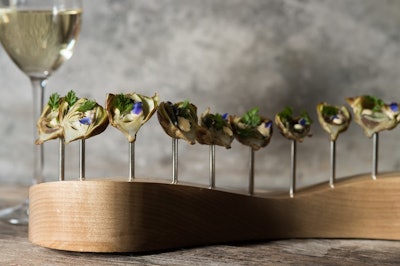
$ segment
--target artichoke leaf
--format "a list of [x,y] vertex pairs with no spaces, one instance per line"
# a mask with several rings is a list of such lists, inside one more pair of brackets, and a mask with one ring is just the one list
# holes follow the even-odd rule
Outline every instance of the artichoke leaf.
[[[151,97],[146,96],[134,93],[129,94],[121,95],[108,94],[106,101],[106,109],[108,117],[110,124],[122,132],[130,143],[135,142],[137,133],[141,127],[143,125],[150,119],[157,109],[159,100],[158,94],[156,93]],[[117,97],[123,97],[130,105],[128,112],[119,109],[124,109],[120,106],[119,106]]]

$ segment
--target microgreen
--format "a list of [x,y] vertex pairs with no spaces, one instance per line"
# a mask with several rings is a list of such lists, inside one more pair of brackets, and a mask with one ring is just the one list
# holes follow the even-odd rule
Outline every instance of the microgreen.
[[113,104],[120,112],[122,116],[123,115],[130,113],[133,107],[133,103],[132,100],[123,94],[122,93],[117,95],[116,96],[114,99]]
[[220,130],[226,125],[226,121],[223,117],[223,116],[217,113],[218,114],[208,114],[203,118],[203,122],[207,128],[215,128],[216,130]]
[[384,102],[380,99],[374,96],[366,95],[365,94],[363,101],[364,99],[363,106],[366,109],[370,109],[374,112],[379,112],[384,105]]
[[69,107],[73,106],[78,100],[78,98],[73,90],[70,90],[66,95],[64,99],[68,104]]
[[60,95],[58,93],[54,93],[50,95],[49,99],[48,104],[53,112],[54,111],[57,109],[58,109],[60,102]]
[[256,107],[249,110],[249,111],[242,116],[241,121],[242,122],[247,125],[251,127],[255,127],[258,126],[261,122],[261,118],[258,114],[259,109]]
[[337,107],[333,106],[325,106],[327,105],[323,106],[322,111],[322,115],[325,117],[329,117],[336,116],[338,114],[339,110]]
[[92,100],[88,100],[84,102],[77,110],[79,112],[85,112],[91,110],[96,106],[96,102]]

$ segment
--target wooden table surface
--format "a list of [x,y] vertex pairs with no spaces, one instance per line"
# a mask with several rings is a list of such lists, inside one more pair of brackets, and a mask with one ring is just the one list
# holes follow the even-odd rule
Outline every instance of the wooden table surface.
[[[159,253],[143,254],[103,254],[70,252],[47,249],[30,243],[28,239],[28,227],[12,225],[0,220],[0,265],[139,265],[294,265],[400,265],[400,241],[361,240],[325,239],[297,239],[273,241],[258,243],[233,243],[222,245],[185,249]],[[13,188],[2,186],[0,190],[0,208],[16,203],[26,194],[27,188]]]

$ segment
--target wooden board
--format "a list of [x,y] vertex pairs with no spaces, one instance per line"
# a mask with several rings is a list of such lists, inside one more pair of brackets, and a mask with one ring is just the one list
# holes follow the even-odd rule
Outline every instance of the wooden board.
[[135,252],[150,251],[233,242],[296,238],[355,238],[400,240],[400,179],[398,173],[379,175],[378,180],[372,180],[369,175],[362,175],[338,181],[333,190],[325,183],[298,191],[292,199],[287,193],[277,194],[257,194],[252,196],[181,184],[168,184],[160,182],[137,180],[130,182],[111,180],[68,181],[44,183],[33,186],[30,190],[30,215],[29,238],[35,244],[54,249],[87,252]]

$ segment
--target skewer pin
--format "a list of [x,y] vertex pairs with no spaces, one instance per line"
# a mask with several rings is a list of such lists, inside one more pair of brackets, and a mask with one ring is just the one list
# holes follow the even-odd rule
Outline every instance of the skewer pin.
[[373,135],[373,155],[372,162],[373,160],[372,171],[372,179],[375,180],[377,179],[378,169],[378,159],[379,141],[379,133],[377,132],[376,131]]
[[331,140],[330,143],[330,162],[331,172],[330,176],[329,185],[331,188],[334,188],[334,184],[336,180],[336,142],[335,140]]
[[172,138],[172,162],[173,160],[172,167],[172,184],[177,184],[178,182],[178,139],[176,138]]
[[249,179],[248,190],[249,188],[249,194],[252,195],[254,194],[254,175],[255,169],[254,171],[255,152],[253,148],[251,146],[250,148],[250,156]]
[[134,180],[135,176],[135,142],[130,142],[129,145],[129,181],[132,182]]
[[59,181],[64,181],[65,179],[65,143],[64,138],[59,138]]
[[85,139],[81,139],[79,142],[79,173],[80,181],[86,180],[85,179]]
[[215,187],[215,157],[216,159],[215,150],[215,146],[216,145],[213,144],[209,145],[209,167],[210,171],[209,180],[209,187],[210,189],[214,189]]
[[289,194],[292,199],[296,190],[296,160],[297,146],[297,142],[296,140],[292,140],[291,151],[291,178],[290,189]]

